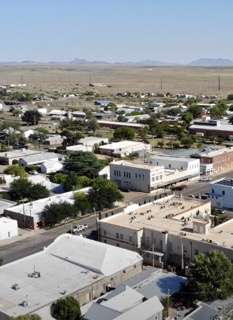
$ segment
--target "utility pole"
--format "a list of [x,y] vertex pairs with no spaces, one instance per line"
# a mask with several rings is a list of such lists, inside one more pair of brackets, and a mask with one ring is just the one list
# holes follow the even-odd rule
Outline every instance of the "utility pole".
[[221,89],[221,78],[219,74],[218,79],[218,90],[220,93]]
[[184,270],[184,256],[183,243],[183,239],[181,236],[181,269]]
[[160,79],[160,89],[162,92],[163,88],[163,81],[164,80]]

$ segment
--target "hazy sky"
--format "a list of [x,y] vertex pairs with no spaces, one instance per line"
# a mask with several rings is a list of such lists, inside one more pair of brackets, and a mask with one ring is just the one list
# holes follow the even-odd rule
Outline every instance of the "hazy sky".
[[47,61],[52,60],[70,60],[76,57],[92,60],[123,61],[132,61],[148,59],[176,62],[183,62],[202,57],[220,57],[233,59],[233,0],[227,0],[9,0],[1,0],[0,15],[1,38],[0,43],[0,61],[27,60]]

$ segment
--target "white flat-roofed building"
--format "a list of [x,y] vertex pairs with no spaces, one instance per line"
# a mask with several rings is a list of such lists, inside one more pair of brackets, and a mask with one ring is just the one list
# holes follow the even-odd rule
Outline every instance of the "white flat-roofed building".
[[63,164],[59,161],[49,160],[44,162],[40,165],[40,169],[41,173],[46,174],[54,173],[62,170],[63,168]]
[[27,155],[24,156],[19,159],[19,162],[22,166],[39,165],[47,161],[59,161],[63,159],[63,157],[61,154],[50,152],[41,152],[37,154]]
[[0,291],[0,315],[2,319],[6,319],[17,316],[32,313],[43,314],[44,309],[48,309],[53,302],[60,298],[72,295],[79,301],[80,305],[87,303],[105,293],[108,287],[115,287],[141,272],[142,268],[142,259],[140,255],[134,252],[115,247],[81,237],[67,234],[63,234],[57,238],[54,242],[42,251],[11,263],[5,265],[0,268],[0,280],[1,284]]
[[211,182],[209,185],[209,197],[213,206],[220,209],[228,209],[232,210],[233,208],[233,179],[230,179],[224,178],[219,180]]
[[190,175],[195,176],[199,176],[200,174],[200,160],[198,159],[187,158],[179,157],[174,157],[166,155],[156,155],[156,154],[150,156],[150,163],[151,165],[162,166],[166,169],[169,169],[183,171],[187,171]]
[[133,153],[144,154],[148,152],[150,152],[151,148],[150,144],[146,144],[141,142],[127,140],[116,142],[115,142],[105,145],[99,147],[100,152],[107,155],[113,156],[124,157]]
[[176,264],[183,268],[194,260],[195,255],[201,253],[205,254],[214,250],[221,251],[233,261],[233,236],[232,238],[233,218],[227,221],[214,227],[212,226],[211,205],[211,201],[203,201],[191,199],[186,199],[169,195],[167,198],[161,199],[149,204],[141,205],[132,205],[122,211],[122,212],[99,221],[99,232],[100,240],[107,243],[140,252],[146,262],[160,266],[167,263]]
[[4,212],[4,210],[10,207],[12,207],[16,205],[16,202],[15,202],[8,200],[4,199],[0,199],[0,214],[1,216]]
[[[21,204],[8,208],[4,211],[5,215],[17,220],[19,227],[26,228],[36,229],[41,224],[43,220],[42,218],[42,214],[46,206],[53,204],[57,204],[67,202],[73,205],[74,201],[74,197],[75,191],[66,192],[61,194],[55,195],[45,198]],[[91,187],[81,189],[76,191],[88,193]]]
[[84,138],[83,138],[79,140],[79,144],[80,143],[85,146],[89,146],[93,148],[91,149],[94,149],[94,147],[102,144],[106,144],[110,141],[109,140],[108,138],[95,137],[89,136]]
[[3,240],[12,238],[18,236],[18,226],[17,221],[6,217],[1,217],[0,220],[0,240]]
[[11,165],[15,159],[16,162],[17,161],[21,158],[32,155],[37,155],[41,153],[41,151],[35,150],[23,149],[19,149],[21,150],[15,150],[3,152],[0,153],[0,163],[2,164],[6,164]]
[[115,181],[121,189],[138,191],[145,192],[150,192],[161,187],[171,186],[176,184],[180,182],[184,182],[190,180],[195,179],[200,176],[192,173],[188,170],[176,170],[166,169],[162,166],[158,166],[147,164],[142,164],[121,160],[110,163],[110,180]]
[[139,123],[122,122],[116,121],[98,120],[97,121],[100,126],[103,126],[111,128],[119,128],[124,127],[128,128],[141,129],[147,127],[147,125]]
[[154,189],[155,189],[159,181],[163,181],[165,173],[163,167],[155,166],[151,166],[143,164],[136,164],[121,160],[123,161],[118,161],[110,163],[110,180],[116,182],[121,189],[129,190],[133,190],[145,192],[149,192]]

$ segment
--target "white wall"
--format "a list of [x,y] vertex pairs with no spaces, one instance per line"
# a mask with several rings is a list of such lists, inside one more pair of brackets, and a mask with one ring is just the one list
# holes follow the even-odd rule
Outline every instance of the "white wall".
[[18,234],[18,225],[16,220],[11,219],[3,217],[4,218],[0,218],[0,240],[11,239],[9,238],[16,237]]
[[214,184],[209,184],[209,194],[211,202],[214,207],[220,208],[233,209],[233,185],[231,186],[226,186],[219,184],[215,183],[217,184],[212,183]]

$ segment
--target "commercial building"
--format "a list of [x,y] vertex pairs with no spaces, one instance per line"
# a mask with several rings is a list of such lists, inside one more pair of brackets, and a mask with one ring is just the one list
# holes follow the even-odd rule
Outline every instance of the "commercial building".
[[40,166],[40,172],[44,174],[48,174],[57,172],[62,170],[63,168],[63,164],[59,161],[50,160],[43,162]]
[[191,158],[196,158],[200,160],[200,170],[201,174],[208,175],[212,175],[219,174],[225,171],[228,171],[233,169],[233,147],[225,148],[226,147],[214,150],[205,150],[198,153],[193,154]]
[[145,192],[149,192],[157,188],[158,183],[164,180],[165,171],[163,167],[155,166],[151,166],[143,164],[136,164],[121,160],[123,161],[118,161],[110,163],[110,180],[116,182],[121,189],[129,190],[133,190]]
[[[46,206],[57,203],[62,203],[67,202],[73,204],[74,202],[74,190],[69,192],[63,193],[58,195],[50,196],[51,197],[41,199],[26,203],[21,204],[8,208],[4,211],[5,215],[6,215],[18,221],[19,227],[26,228],[34,229],[38,228],[42,224],[43,226],[43,221],[42,214]],[[82,192],[88,193],[90,189],[89,187],[78,190]]]
[[[7,319],[21,315],[32,313],[41,314],[49,313],[49,309],[51,304],[58,299],[72,294],[79,301],[80,305],[87,303],[92,300],[97,298],[111,288],[118,286],[125,281],[141,272],[142,268],[142,258],[137,253],[108,245],[81,237],[67,234],[63,234],[57,238],[54,242],[42,251],[24,258],[0,267],[0,319]],[[50,317],[44,317],[43,320],[47,319]]]
[[79,140],[79,143],[85,146],[93,148],[92,149],[92,151],[93,151],[95,147],[103,144],[108,144],[109,140],[108,138],[94,137],[89,136],[84,138],[83,138]]
[[212,227],[211,206],[210,201],[203,201],[191,199],[187,200],[182,198],[177,198],[173,196],[168,197],[143,206],[132,205],[115,215],[99,221],[100,238],[103,242],[137,251],[141,253],[145,261],[153,265],[176,264],[183,268],[192,262],[196,254],[200,253],[204,254],[214,250],[221,251],[233,261],[233,237],[232,233],[233,227],[233,219],[227,221],[215,227]]
[[213,206],[214,207],[222,209],[228,209],[232,210],[233,208],[233,180],[224,178],[217,181],[211,182],[209,185],[209,199],[210,199]]
[[6,165],[10,165],[14,162],[12,161],[19,161],[21,158],[33,155],[37,155],[41,153],[41,151],[35,150],[23,149],[19,149],[21,150],[14,150],[5,152],[1,152],[0,155],[0,164]]
[[145,164],[139,164],[121,160],[110,163],[110,180],[115,181],[121,189],[138,191],[145,192],[150,192],[161,187],[165,187],[173,185],[177,183],[190,180],[199,177],[198,171],[198,161],[193,161],[195,166],[197,165],[195,168],[188,170],[176,170],[166,169],[162,166],[158,166]]
[[127,140],[123,140],[125,141],[114,142],[114,143],[104,145],[99,147],[99,151],[102,153],[110,156],[123,157],[127,156],[133,153],[136,153],[142,155],[150,151],[151,147],[149,144],[145,144],[145,143]]
[[189,128],[189,132],[193,134],[202,134],[206,136],[212,136],[217,137],[215,136],[226,138],[233,136],[233,125],[229,124],[228,122],[224,122],[219,120],[212,120],[208,119],[206,120],[196,120],[191,124]]
[[190,175],[191,176],[195,177],[200,175],[200,161],[199,159],[195,159],[180,157],[174,157],[167,155],[152,154],[149,161],[151,165],[162,166],[166,169],[172,170],[187,171]]
[[22,166],[39,165],[47,161],[57,161],[57,162],[63,159],[63,156],[57,153],[47,152],[40,152],[40,153],[29,155],[25,155],[22,157],[20,157],[19,162]]
[[147,127],[147,125],[138,123],[124,122],[113,121],[101,120],[97,120],[98,124],[104,127],[107,127],[115,129],[116,128],[121,128],[123,127],[137,129],[142,129],[146,127]]
[[0,240],[3,240],[12,238],[17,236],[18,234],[18,228],[17,221],[12,219],[10,219],[6,217],[1,217],[0,220]]
[[115,293],[115,296],[111,293],[98,300],[93,304],[85,315],[85,319],[90,320],[101,320],[105,319],[112,320],[130,320],[134,319],[147,320],[155,319],[158,320],[162,320],[163,306],[159,300],[158,297],[154,296],[148,299],[144,295],[133,289],[127,286],[121,288],[120,293]]

